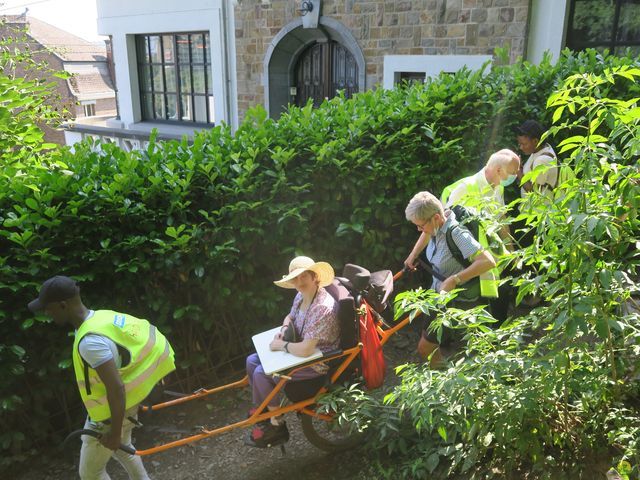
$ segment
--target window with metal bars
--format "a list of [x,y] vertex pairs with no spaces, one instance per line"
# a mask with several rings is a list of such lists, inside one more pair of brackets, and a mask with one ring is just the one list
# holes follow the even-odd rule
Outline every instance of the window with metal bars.
[[211,60],[209,34],[204,32],[170,33],[143,35],[136,35],[137,58],[142,116],[144,120],[189,123],[211,124],[215,123],[214,102],[211,73]]
[[614,54],[624,54],[628,47],[634,55],[640,54],[640,0],[571,0],[566,45],[573,50],[583,50],[587,48],[594,48],[601,51],[607,49]]

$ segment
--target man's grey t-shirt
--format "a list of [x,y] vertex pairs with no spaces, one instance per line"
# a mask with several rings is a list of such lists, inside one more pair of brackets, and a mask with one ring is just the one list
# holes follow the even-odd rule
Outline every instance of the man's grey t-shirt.
[[[116,344],[110,339],[101,335],[91,333],[84,336],[78,346],[80,355],[87,363],[91,368],[95,369],[109,360],[113,359],[116,365],[116,369],[121,367],[121,359]],[[90,311],[85,321],[93,316],[94,311]]]

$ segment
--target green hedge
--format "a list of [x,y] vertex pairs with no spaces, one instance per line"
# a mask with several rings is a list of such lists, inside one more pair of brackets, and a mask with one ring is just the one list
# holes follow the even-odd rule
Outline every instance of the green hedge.
[[438,312],[434,327],[452,326],[465,341],[465,351],[450,358],[445,368],[435,371],[424,365],[405,365],[399,373],[403,380],[383,397],[365,394],[356,386],[322,401],[325,405],[341,412],[342,419],[369,430],[368,458],[362,464],[372,465],[373,477],[394,479],[497,478],[555,479],[600,478],[614,465],[623,478],[640,478],[640,392],[637,379],[640,368],[640,343],[639,314],[626,314],[621,306],[640,291],[640,220],[640,112],[638,92],[640,66],[625,66],[600,74],[572,74],[546,103],[555,118],[551,133],[576,133],[557,146],[563,161],[570,161],[576,175],[558,188],[551,203],[545,195],[533,193],[521,207],[521,218],[534,229],[536,242],[514,254],[512,260],[532,267],[520,276],[518,298],[530,293],[545,301],[540,306],[504,323],[500,329],[486,328],[494,319],[479,306],[475,311],[441,310],[444,299],[435,292],[421,289],[400,293],[396,298],[396,317],[428,311]]
[[60,150],[28,164],[7,162],[0,176],[0,360],[5,367],[0,374],[0,448],[16,458],[46,436],[76,426],[68,418],[69,405],[78,405],[70,367],[71,338],[40,317],[33,318],[25,307],[43,280],[59,272],[82,280],[84,300],[88,307],[119,309],[151,320],[168,335],[177,352],[180,380],[185,388],[214,383],[230,368],[228,362],[242,356],[250,347],[250,334],[281,320],[292,297],[270,283],[285,271],[291,257],[300,253],[331,262],[338,271],[348,261],[371,267],[399,269],[417,235],[404,218],[404,206],[414,193],[425,188],[437,193],[450,182],[477,169],[494,149],[516,146],[511,127],[532,116],[551,123],[544,106],[549,93],[568,73],[600,70],[632,60],[601,56],[594,51],[578,55],[566,52],[556,65],[520,63],[481,73],[461,72],[443,75],[423,85],[408,86],[391,91],[366,91],[349,100],[338,97],[317,108],[292,108],[276,122],[267,118],[262,108],[253,109],[234,135],[223,125],[198,135],[193,142],[152,142],[146,151],[127,153],[110,144],[98,145],[89,142]]

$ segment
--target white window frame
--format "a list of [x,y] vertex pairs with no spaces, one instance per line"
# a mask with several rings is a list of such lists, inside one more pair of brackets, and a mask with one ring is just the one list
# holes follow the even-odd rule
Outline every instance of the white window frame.
[[455,72],[466,66],[468,68],[473,71],[478,70],[488,61],[492,60],[492,55],[388,55],[384,57],[383,70],[383,88],[388,89],[394,88],[402,72],[425,73],[425,78],[436,76],[443,72]]
[[550,52],[552,60],[557,60],[565,44],[565,40],[568,18],[569,4],[569,0],[532,0],[531,7],[527,43],[526,59],[531,62],[537,64],[541,62],[544,56],[545,52]]
[[[90,100],[88,101],[81,101],[80,104],[83,108],[84,117],[90,117],[95,116],[97,115],[96,108],[96,101],[94,100]],[[87,106],[93,106],[93,115],[87,115]]]
[[[164,1],[138,0],[134,2],[127,0],[99,0],[98,5],[98,25],[99,33],[111,36],[117,86],[120,121],[125,128],[138,128],[134,125],[142,122],[135,39],[136,35],[185,33],[205,31],[209,33],[211,52],[211,67],[209,72],[212,80],[214,107],[213,123],[218,124],[223,121],[233,125],[237,124],[237,90],[235,76],[235,28],[233,18],[233,0],[211,0],[207,2],[192,0],[184,0],[178,8],[175,2]],[[162,129],[171,130],[170,125]]]

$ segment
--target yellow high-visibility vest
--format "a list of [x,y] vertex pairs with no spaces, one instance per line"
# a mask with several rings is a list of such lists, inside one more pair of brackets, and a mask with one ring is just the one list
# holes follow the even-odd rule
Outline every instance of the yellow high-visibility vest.
[[174,351],[163,334],[146,320],[108,310],[97,310],[93,316],[84,321],[76,333],[73,349],[73,361],[76,379],[82,400],[92,421],[104,421],[111,417],[106,388],[95,370],[87,365],[80,355],[79,344],[82,338],[89,334],[97,334],[109,338],[119,347],[129,352],[130,362],[118,369],[125,387],[126,403],[126,411],[143,401],[159,381],[169,373],[175,370]]
[[[464,203],[464,198],[474,197],[478,199],[487,197],[487,192],[483,191],[480,187],[474,180],[474,176],[461,179],[446,187],[443,191],[441,197],[442,204],[446,205],[451,192],[461,185],[465,186],[466,192],[459,202],[462,206],[466,206]],[[487,298],[498,298],[498,289],[500,282],[500,272],[497,266],[484,273],[479,276],[481,296]],[[504,252],[496,252],[491,249],[484,226],[479,221],[478,241],[483,248],[490,252],[495,256],[500,256]],[[503,245],[501,250],[505,250]]]

